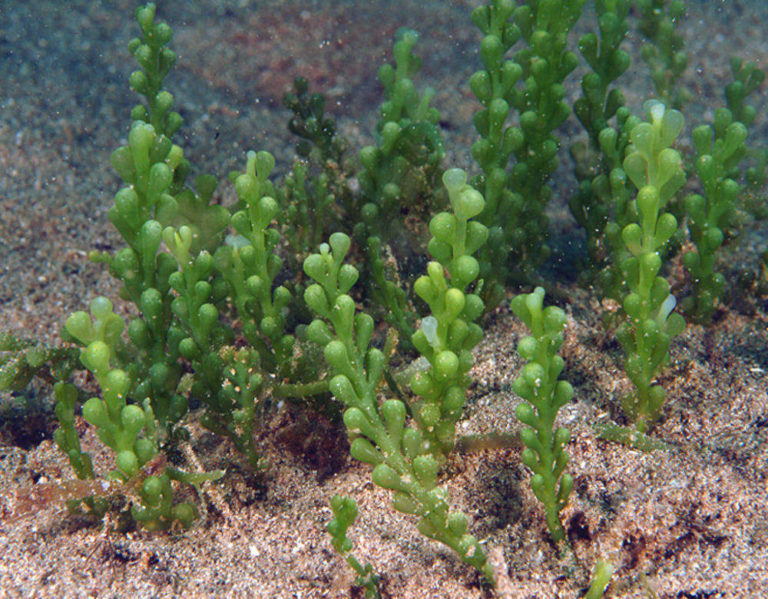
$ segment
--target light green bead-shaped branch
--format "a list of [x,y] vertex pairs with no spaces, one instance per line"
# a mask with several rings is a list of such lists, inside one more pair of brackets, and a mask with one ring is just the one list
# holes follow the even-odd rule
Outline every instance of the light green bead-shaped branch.
[[557,353],[563,342],[562,331],[566,324],[566,316],[562,309],[551,306],[543,309],[544,289],[538,286],[531,294],[515,296],[511,303],[512,310],[531,330],[532,335],[524,338],[518,343],[518,351],[527,363],[513,385],[515,392],[527,401],[517,406],[516,413],[519,420],[530,427],[522,430],[520,436],[526,447],[522,453],[522,460],[533,472],[531,486],[537,498],[544,505],[547,525],[554,542],[559,543],[565,539],[565,532],[559,515],[566,505],[573,486],[573,478],[565,471],[569,458],[564,449],[570,438],[570,432],[564,428],[555,428],[555,421],[559,409],[570,401],[573,395],[573,389],[569,383],[558,379],[565,363]]
[[625,370],[636,389],[635,393],[623,400],[623,407],[628,416],[643,433],[658,420],[665,396],[665,390],[653,381],[669,358],[669,349],[672,338],[686,327],[683,317],[673,312],[677,300],[669,291],[669,283],[660,274],[662,263],[661,252],[677,229],[677,221],[673,215],[663,211],[664,207],[686,181],[679,153],[670,147],[684,127],[683,115],[675,110],[668,110],[659,101],[646,102],[648,121],[635,125],[630,134],[631,141],[623,166],[627,175],[639,190],[636,200],[638,222],[630,223],[622,229],[621,238],[629,254],[619,266],[629,289],[622,303],[626,319],[616,334],[625,352]]
[[277,251],[281,236],[273,221],[280,215],[280,207],[275,199],[275,190],[268,178],[274,167],[274,158],[267,152],[249,152],[245,172],[231,174],[239,199],[239,209],[231,216],[235,234],[228,236],[226,243],[219,248],[216,254],[217,267],[229,284],[233,301],[243,322],[243,332],[250,344],[258,350],[264,368],[282,378],[289,375],[280,369],[288,366],[295,341],[294,337],[286,333],[285,310],[291,300],[291,294],[285,286],[274,284],[275,279],[284,267]]
[[429,361],[431,368],[415,375],[411,381],[411,388],[419,397],[413,400],[413,416],[424,434],[436,459],[441,462],[446,454],[452,450],[455,436],[455,425],[463,410],[465,393],[470,381],[468,374],[473,362],[471,350],[482,339],[482,329],[474,322],[482,313],[484,306],[480,297],[467,289],[479,275],[479,263],[473,254],[484,245],[488,235],[486,227],[474,219],[482,212],[484,205],[483,196],[466,183],[466,174],[458,169],[449,169],[442,178],[448,191],[452,212],[443,212],[434,216],[430,223],[431,239],[427,247],[435,260],[427,265],[427,274],[418,278],[414,286],[415,292],[430,307],[430,315],[422,319],[421,327],[412,337],[413,345]]
[[[81,361],[95,377],[101,389],[102,397],[92,397],[82,407],[83,418],[96,428],[99,439],[114,452],[116,469],[109,476],[124,482],[135,481],[142,476],[142,470],[159,452],[158,431],[149,399],[145,399],[141,404],[129,403],[128,398],[133,383],[126,371],[112,366],[125,322],[113,312],[111,302],[100,296],[91,302],[90,313],[76,312],[67,319],[65,326],[70,335],[85,346],[81,351]],[[170,475],[164,468],[157,473],[151,472],[142,479],[138,491],[142,505],[132,507],[132,516],[149,529],[167,528],[176,520],[188,527],[197,515],[194,506],[186,503],[174,504]],[[66,425],[56,442],[66,447],[78,475],[93,475],[87,454],[73,455],[79,448],[68,438]],[[72,410],[73,392],[61,387],[57,394],[61,403],[56,412],[66,423]]]
[[147,105],[137,105],[132,112],[132,118],[150,123],[155,129],[170,138],[182,124],[182,117],[176,112],[171,110],[173,103],[173,97],[169,92],[162,90],[163,79],[167,76],[177,59],[176,53],[167,47],[172,37],[172,31],[169,25],[162,21],[155,22],[156,5],[148,2],[145,6],[137,8],[135,14],[142,33],[142,37],[132,39],[129,44],[129,50],[141,67],[130,75],[129,81],[132,89],[146,98]]
[[91,316],[84,312],[78,312],[70,316],[65,323],[66,331],[85,346],[81,351],[81,360],[88,370],[94,374],[102,392],[102,398],[92,397],[83,406],[83,418],[97,428],[99,439],[114,451],[118,477],[126,480],[135,475],[141,467],[157,453],[156,439],[144,438],[141,434],[147,421],[147,415],[142,407],[125,402],[132,384],[126,372],[111,366],[115,356],[115,348],[124,325],[122,319],[113,312],[111,302],[105,298],[97,298],[91,302]]

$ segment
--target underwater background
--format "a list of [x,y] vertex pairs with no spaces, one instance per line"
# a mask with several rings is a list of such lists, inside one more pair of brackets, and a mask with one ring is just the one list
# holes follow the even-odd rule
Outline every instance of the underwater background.
[[[415,51],[424,58],[419,83],[437,89],[433,104],[441,110],[448,165],[473,170],[469,148],[476,135],[471,119],[478,105],[466,82],[480,63],[477,53],[478,33],[467,16],[479,2],[451,1],[312,2],[243,1],[159,2],[159,13],[173,25],[178,63],[167,81],[186,124],[183,130],[185,152],[200,171],[223,176],[243,161],[246,150],[267,149],[276,156],[278,173],[285,173],[292,159],[294,142],[286,127],[289,114],[280,101],[296,75],[307,77],[311,89],[326,94],[328,112],[334,116],[353,147],[371,142],[382,92],[376,74],[389,55],[395,32],[401,27],[413,28],[421,34]],[[0,278],[0,300],[5,306],[37,300],[44,286],[57,285],[75,265],[67,256],[73,251],[112,244],[117,238],[106,222],[106,210],[118,180],[108,163],[110,153],[128,134],[128,114],[136,99],[126,83],[133,64],[125,45],[135,33],[131,15],[134,1],[3,1],[0,11],[0,144],[3,148],[0,193],[3,212],[0,237],[6,275]],[[687,1],[687,14],[678,27],[684,33],[689,62],[683,82],[694,94],[686,109],[687,127],[712,117],[713,106],[720,106],[731,55],[765,64],[768,53],[768,7],[765,2]],[[647,66],[639,57],[641,42],[631,26],[626,47],[633,59],[631,69],[618,80],[630,108],[637,114],[653,88]],[[550,210],[561,210],[564,223],[555,218],[554,227],[567,227],[566,192],[575,185],[566,146],[570,136],[584,135],[573,115],[559,132],[565,143],[560,152],[561,174],[555,177],[556,192]],[[754,99],[759,115],[749,134],[753,143],[768,136],[765,94]],[[594,24],[591,2],[571,35],[573,42]],[[569,76],[568,94],[577,97],[583,64]],[[92,284],[87,282],[78,292],[83,303]],[[61,289],[66,310],[73,294]],[[41,224],[55,221],[55,231]]]
[[[135,65],[125,46],[136,33],[133,1],[0,1],[0,328],[11,328],[48,341],[56,341],[64,318],[97,295],[116,296],[118,283],[86,258],[91,249],[114,250],[123,243],[106,216],[120,181],[109,163],[110,152],[126,142],[135,95],[126,82]],[[424,58],[418,84],[434,86],[448,155],[445,164],[477,172],[469,151],[477,135],[471,120],[479,106],[466,81],[480,65],[477,48],[480,35],[468,17],[479,1],[158,1],[158,16],[172,24],[178,61],[166,83],[185,122],[177,140],[197,170],[218,175],[222,203],[235,201],[226,173],[243,165],[246,151],[267,149],[275,155],[277,176],[285,175],[293,158],[295,140],[285,127],[290,114],[281,99],[296,75],[308,78],[311,89],[326,94],[327,108],[355,149],[372,142],[382,92],[376,70],[390,59],[393,36],[403,25],[421,33],[415,52]],[[659,596],[759,596],[768,580],[765,507],[765,426],[715,446],[714,454],[689,468],[710,486],[673,482],[651,497],[635,497],[633,485],[601,488],[613,510],[655,501],[680,520],[689,517],[696,550],[675,562],[689,542],[649,550],[651,533],[641,543],[636,529],[604,542],[653,565],[643,571],[659,579]],[[254,591],[255,596],[345,596],[334,577],[339,568],[322,532],[314,536],[317,514],[299,525],[292,559],[245,567],[241,579],[235,573],[242,563],[271,552],[253,539],[272,547],[293,536],[283,509],[295,501],[303,510],[326,505],[331,490],[319,482],[312,499],[297,499],[303,470],[276,459],[279,486],[259,513],[240,523],[168,546],[148,535],[125,542],[133,558],[119,588],[142,596],[179,594],[199,576],[198,594]],[[687,14],[680,24],[690,62],[682,83],[694,94],[686,109],[685,150],[692,125],[712,119],[714,107],[722,105],[731,55],[768,66],[768,2],[687,1]],[[518,505],[505,499],[521,482],[506,470],[506,457],[493,457],[489,464],[466,466],[467,503],[490,485],[499,484],[485,516],[499,531],[509,524],[521,540],[504,547],[518,573],[518,588],[546,594],[558,574],[541,563],[541,540],[519,531],[526,528]],[[765,381],[760,372],[748,373],[765,365],[765,314],[760,311],[726,320],[723,335],[735,335],[709,385],[723,392],[744,392],[751,402],[747,422],[766,412]],[[12,535],[0,542],[0,553],[33,564],[36,555],[47,567],[27,575],[15,560],[0,567],[2,586],[24,579],[15,590],[42,588],[55,593],[56,567],[64,568],[60,587],[76,597],[79,583],[98,591],[110,575],[83,550],[73,564],[46,555],[46,539],[29,542],[29,555],[18,550],[28,541]],[[573,262],[584,253],[582,237],[567,209],[567,197],[576,184],[566,146],[570,139],[587,137],[573,115],[557,133],[564,142],[549,211],[554,254],[545,276],[574,280]],[[362,547],[387,564],[393,596],[481,597],[477,587],[452,586],[459,566],[449,563],[431,578],[423,564],[409,565],[415,555],[431,554],[428,542],[411,538],[391,554],[378,553],[377,538]],[[44,417],[25,431],[0,421],[1,461],[6,472],[18,466],[53,476],[36,454],[20,454],[15,446],[32,449],[51,435],[52,421]],[[628,458],[614,448],[596,458],[594,469],[612,483],[665,471],[665,458]],[[631,24],[626,48],[633,66],[617,81],[635,114],[654,88],[640,53],[641,40]],[[757,270],[759,252],[768,240],[764,223],[749,224],[728,264],[735,269]],[[759,115],[750,129],[749,145],[764,147],[768,139],[768,105],[764,88],[752,100]],[[678,507],[699,494],[715,504],[700,511],[725,515],[712,529]],[[610,387],[611,363],[596,358],[576,374],[599,379],[597,396]],[[735,493],[721,506],[708,494],[718,481],[741,489],[750,504],[748,513]],[[702,472],[731,452],[737,457],[733,470],[747,479],[736,483],[715,471]],[[26,400],[50,416],[49,392],[41,385]],[[669,434],[685,440],[690,426],[703,436],[708,426],[703,418],[698,425],[674,423]],[[73,546],[92,544],[98,531],[66,530]],[[365,484],[365,472],[358,469],[343,475],[339,486],[354,489]],[[574,291],[575,310],[588,320],[598,307]],[[567,78],[569,99],[579,96],[583,64]],[[571,35],[573,41],[595,25],[590,6]],[[160,563],[143,579],[138,558],[145,550]],[[510,352],[514,344],[498,330],[491,337],[499,346],[486,352]],[[393,537],[404,524],[401,519],[369,526]],[[504,421],[479,412],[469,430]],[[512,376],[491,374],[489,388],[502,387]],[[368,489],[371,510],[387,499]],[[581,331],[579,340],[597,346],[594,334]],[[736,546],[731,557],[718,550],[723,543]],[[579,437],[587,456],[594,439]],[[0,405],[21,400],[3,392]],[[674,470],[691,466],[677,455]],[[50,538],[62,532],[56,525],[45,529]],[[584,481],[600,477],[585,466]],[[615,596],[646,596],[635,589]],[[570,587],[561,596],[575,596],[579,589]],[[47,442],[42,457],[56,454]],[[696,337],[695,350],[710,342]],[[247,586],[260,576],[263,586]]]

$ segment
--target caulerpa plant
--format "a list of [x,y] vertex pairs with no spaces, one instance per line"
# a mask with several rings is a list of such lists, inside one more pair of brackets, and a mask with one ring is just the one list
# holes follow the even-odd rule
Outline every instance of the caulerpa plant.
[[560,513],[566,505],[573,486],[573,478],[565,471],[569,458],[564,449],[570,438],[570,432],[564,428],[555,428],[555,420],[559,409],[570,401],[574,392],[571,384],[558,378],[564,366],[564,361],[557,353],[563,342],[562,331],[566,323],[566,316],[562,309],[552,306],[543,309],[544,289],[539,287],[529,294],[516,296],[511,303],[512,310],[528,327],[532,334],[522,339],[518,345],[518,352],[528,362],[514,383],[514,391],[527,401],[516,408],[516,416],[529,427],[522,430],[520,435],[525,447],[520,458],[532,470],[531,486],[534,493],[544,506],[546,522],[553,541],[560,544],[565,538],[565,531],[560,520]]
[[[473,360],[471,350],[482,338],[482,329],[474,322],[483,312],[483,301],[468,289],[480,273],[477,260],[472,256],[486,241],[488,228],[473,219],[483,210],[483,196],[466,184],[466,174],[456,168],[445,172],[442,180],[448,192],[452,212],[441,212],[430,220],[431,239],[428,247],[433,260],[413,288],[430,310],[411,340],[430,366],[413,376],[409,384],[414,395],[401,400],[389,398],[379,402],[388,355],[370,344],[375,322],[368,314],[357,312],[349,292],[359,276],[357,270],[343,261],[350,248],[350,237],[338,232],[304,263],[304,270],[316,283],[307,288],[304,299],[319,317],[309,325],[309,337],[324,347],[325,358],[333,375],[329,388],[345,407],[343,418],[350,437],[352,457],[373,465],[372,482],[391,491],[393,508],[417,516],[419,532],[452,548],[463,561],[479,569],[490,582],[495,577],[480,543],[468,531],[468,519],[464,514],[451,510],[446,489],[438,483],[437,476],[455,442],[456,424],[462,413]],[[333,534],[344,534],[349,523],[343,516],[353,510],[337,510]]]
[[654,380],[668,360],[671,338],[683,331],[685,322],[682,316],[673,312],[676,302],[668,282],[660,273],[664,247],[677,229],[677,218],[663,209],[685,181],[680,154],[670,146],[683,129],[683,115],[676,110],[668,109],[659,101],[646,102],[648,120],[633,127],[630,134],[630,144],[622,166],[626,174],[639,191],[635,201],[638,221],[625,225],[620,234],[627,253],[620,254],[619,267],[629,290],[622,301],[626,318],[617,333],[625,354],[625,370],[635,387],[635,392],[624,399],[623,406],[626,414],[643,433],[658,420],[665,397],[664,388]]
[[[213,202],[217,179],[207,174],[196,177],[192,187],[186,181],[190,168],[181,148],[170,140],[182,124],[181,117],[172,110],[173,96],[161,87],[177,56],[167,47],[172,35],[169,25],[155,20],[155,5],[148,4],[135,12],[143,35],[128,44],[140,67],[130,78],[131,87],[146,99],[133,108],[128,143],[112,153],[111,161],[124,183],[107,214],[127,245],[114,253],[92,252],[92,260],[104,263],[121,285],[120,296],[136,308],[127,325],[105,297],[92,301],[90,314],[78,311],[67,319],[65,328],[71,339],[81,346],[80,361],[95,376],[102,394],[85,402],[81,410],[86,421],[96,427],[100,440],[114,452],[116,468],[108,476],[124,482],[131,480],[171,446],[189,438],[182,421],[191,400],[202,404],[201,425],[230,440],[255,471],[264,466],[253,435],[267,397],[304,397],[328,392],[311,364],[312,352],[300,353],[294,335],[287,329],[286,312],[292,297],[286,288],[274,282],[283,265],[276,252],[280,236],[274,221],[279,211],[275,186],[268,180],[275,162],[269,152],[249,153],[245,171],[231,175],[239,200],[230,210]],[[165,463],[142,479],[139,504],[131,510],[133,517],[152,529],[179,523],[188,526],[196,515],[190,503],[175,504],[172,481],[195,484],[220,477],[223,472],[188,474]],[[57,389],[57,416],[62,426],[55,439],[80,478],[94,478],[90,458],[82,452],[73,427],[77,398],[66,386]]]

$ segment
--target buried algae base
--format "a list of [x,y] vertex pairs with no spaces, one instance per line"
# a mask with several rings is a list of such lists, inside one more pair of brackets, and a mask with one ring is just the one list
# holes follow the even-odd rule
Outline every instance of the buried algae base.
[[[562,376],[575,386],[575,401],[562,406],[559,421],[570,429],[568,470],[574,486],[561,518],[573,556],[562,561],[547,532],[542,509],[529,487],[529,473],[520,461],[520,447],[504,437],[466,440],[449,456],[439,480],[450,491],[451,507],[467,513],[470,529],[488,553],[496,571],[499,596],[577,596],[589,587],[589,568],[599,559],[608,559],[617,571],[609,591],[617,596],[758,596],[766,579],[765,439],[763,429],[766,397],[760,380],[766,320],[759,306],[749,317],[740,314],[746,303],[727,308],[709,328],[691,326],[674,342],[671,364],[660,379],[667,393],[662,419],[652,431],[661,444],[654,451],[640,452],[597,439],[593,424],[621,419],[617,401],[631,390],[617,367],[614,336],[599,325],[595,298],[572,285],[559,288],[570,296],[565,342],[560,351],[567,366]],[[490,592],[472,569],[461,565],[451,552],[415,533],[412,519],[391,510],[389,493],[371,484],[369,468],[342,457],[347,450],[328,441],[344,434],[330,423],[287,405],[269,414],[255,433],[260,457],[270,464],[261,478],[254,477],[231,445],[199,426],[199,414],[191,415],[189,448],[169,457],[169,464],[188,473],[227,470],[221,481],[198,481],[202,503],[190,485],[178,488],[175,501],[197,505],[202,515],[188,531],[175,524],[165,533],[117,532],[110,517],[101,528],[80,517],[63,518],[41,494],[41,512],[3,519],[1,582],[9,593],[77,594],[208,595],[227,593],[260,596],[346,596],[353,579],[331,547],[324,525],[331,519],[330,496],[343,493],[357,500],[360,516],[349,532],[357,558],[381,575],[381,594],[397,597],[479,597]],[[486,321],[483,340],[476,349],[468,405],[458,430],[460,437],[497,431],[516,433],[521,428],[514,415],[520,399],[509,390],[522,363],[510,349],[528,332],[503,306]],[[37,508],[28,489],[40,494],[47,485],[66,487],[72,475],[66,460],[45,441],[30,452],[9,448],[3,455],[5,489],[12,488],[4,516]],[[82,452],[91,454],[98,478],[107,473],[112,458],[93,429],[76,421]],[[138,502],[136,489],[124,489],[124,497]]]

